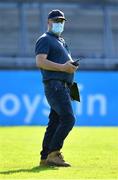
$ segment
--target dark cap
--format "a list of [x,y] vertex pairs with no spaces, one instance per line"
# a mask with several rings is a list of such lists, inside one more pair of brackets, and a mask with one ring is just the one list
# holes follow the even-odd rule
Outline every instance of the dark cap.
[[57,9],[54,9],[56,10],[51,10],[53,11],[49,12],[48,17],[48,19],[62,19],[67,20],[65,17],[63,12]]

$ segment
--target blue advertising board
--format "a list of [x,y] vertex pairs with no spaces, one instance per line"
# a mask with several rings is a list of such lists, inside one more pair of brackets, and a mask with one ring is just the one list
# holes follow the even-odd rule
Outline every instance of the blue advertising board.
[[[41,79],[41,75],[39,71],[0,71],[0,126],[23,125],[47,125],[48,121],[49,107],[44,95],[43,88],[42,80]],[[75,112],[76,118],[76,125],[83,126],[118,126],[118,72],[89,72],[81,71],[76,73],[75,77],[75,81],[77,82],[80,89],[81,99],[81,103],[73,102],[73,108]]]

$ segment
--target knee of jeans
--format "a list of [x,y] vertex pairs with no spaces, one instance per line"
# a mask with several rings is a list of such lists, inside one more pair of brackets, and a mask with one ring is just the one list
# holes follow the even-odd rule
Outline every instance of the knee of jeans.
[[66,123],[71,125],[73,127],[75,123],[75,118],[73,114],[66,114],[62,116],[62,121]]

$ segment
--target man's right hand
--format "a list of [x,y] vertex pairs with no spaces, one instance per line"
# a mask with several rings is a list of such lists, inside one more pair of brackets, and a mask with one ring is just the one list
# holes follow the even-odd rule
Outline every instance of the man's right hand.
[[72,65],[70,61],[67,61],[64,65],[63,63],[62,70],[63,72],[72,73],[74,73],[78,68],[78,66],[76,66]]

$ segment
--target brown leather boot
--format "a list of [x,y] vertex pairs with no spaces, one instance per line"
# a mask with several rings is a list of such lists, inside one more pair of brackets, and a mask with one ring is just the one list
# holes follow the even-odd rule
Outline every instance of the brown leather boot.
[[41,158],[39,166],[48,166],[47,161],[45,158],[44,160],[42,159]]
[[66,160],[63,159],[62,153],[61,155],[60,151],[55,151],[53,152],[52,152],[48,155],[47,160],[47,164],[51,166],[56,166],[65,167],[69,167],[72,166],[68,163],[64,161]]

